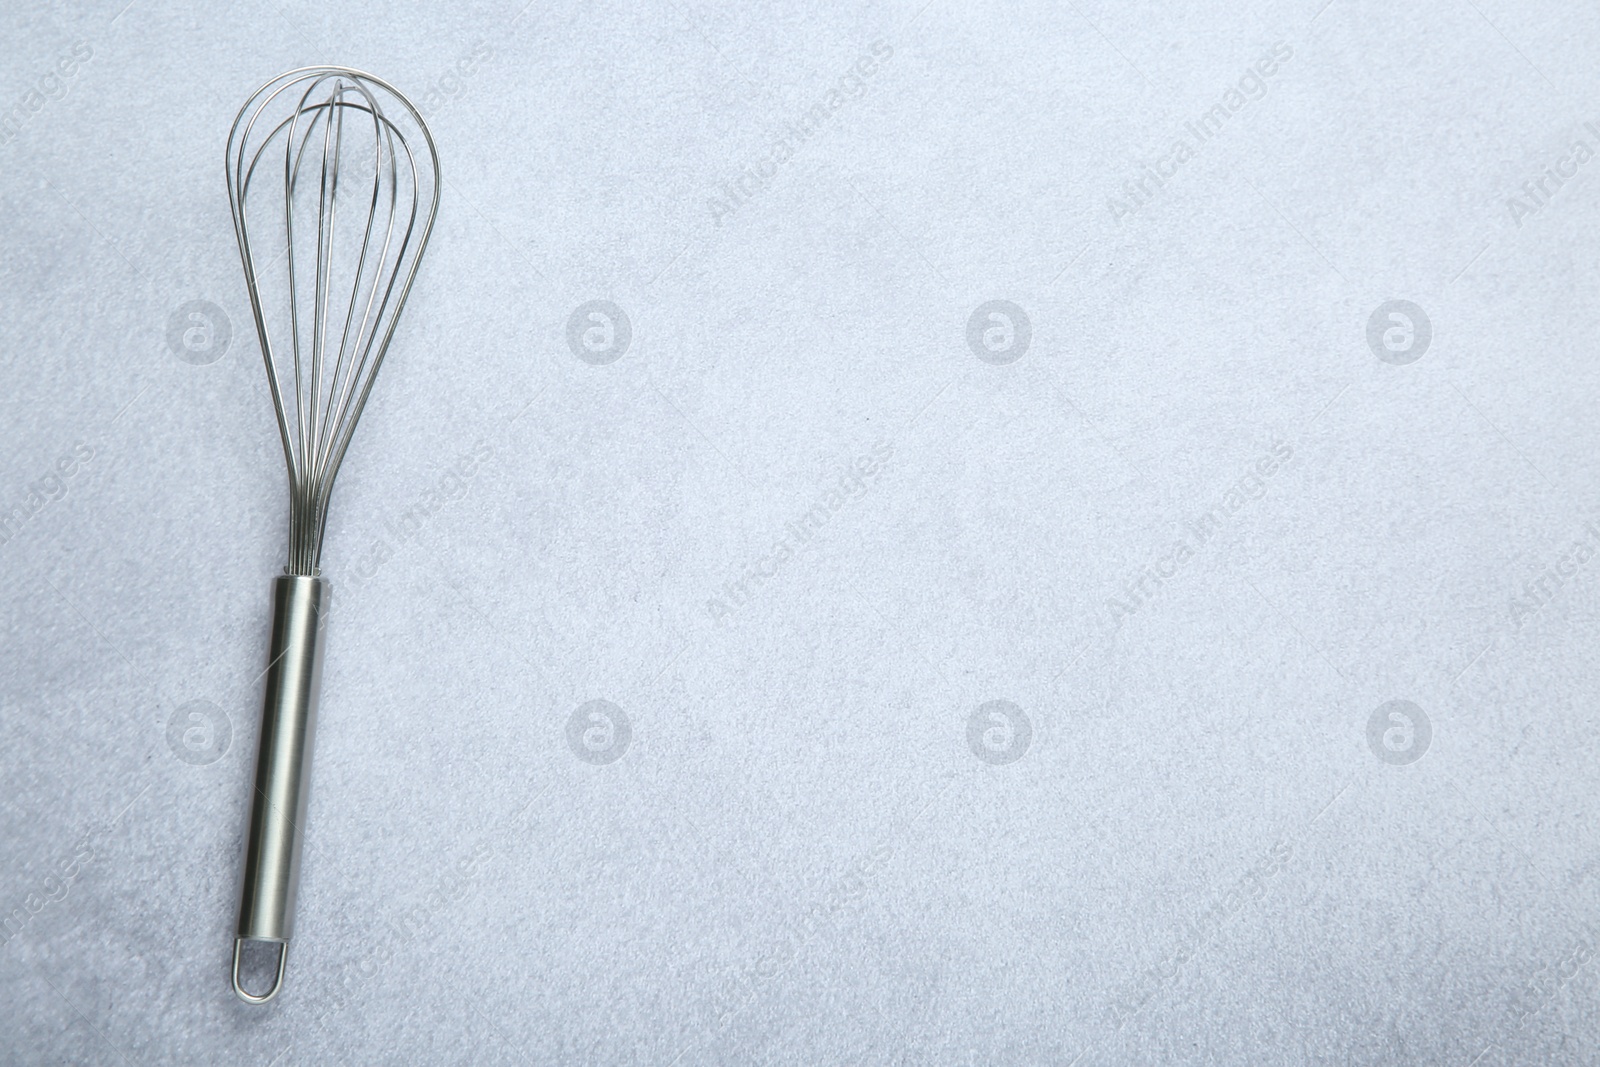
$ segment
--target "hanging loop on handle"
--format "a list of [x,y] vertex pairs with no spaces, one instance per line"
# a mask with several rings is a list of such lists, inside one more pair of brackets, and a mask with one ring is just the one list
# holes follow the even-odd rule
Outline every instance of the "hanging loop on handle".
[[235,994],[244,1002],[257,1005],[266,1003],[274,997],[282,986],[285,971],[288,947],[287,942],[275,942],[278,949],[278,959],[275,978],[271,987],[263,994],[253,994],[244,988],[240,973],[242,949],[246,943],[255,939],[240,937],[235,940],[232,969],[232,983]]

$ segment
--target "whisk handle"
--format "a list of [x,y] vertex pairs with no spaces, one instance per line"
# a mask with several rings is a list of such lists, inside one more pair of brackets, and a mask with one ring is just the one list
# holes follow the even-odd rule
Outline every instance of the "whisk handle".
[[[330,604],[330,589],[325,579],[284,574],[275,580],[272,634],[245,861],[243,889],[233,960],[234,993],[249,1003],[263,1003],[275,996],[282,984],[288,942],[291,937],[310,776],[310,766],[321,675],[324,620]],[[246,991],[240,981],[240,954],[245,941],[275,942],[279,947],[277,975],[272,987],[260,995]]]

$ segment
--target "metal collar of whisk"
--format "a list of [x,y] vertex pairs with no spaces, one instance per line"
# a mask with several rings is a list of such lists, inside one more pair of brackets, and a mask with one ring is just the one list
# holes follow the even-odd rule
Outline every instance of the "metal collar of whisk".
[[[257,1005],[271,1000],[282,987],[300,865],[329,588],[320,575],[321,550],[333,485],[414,282],[438,210],[440,185],[437,151],[420,112],[386,81],[350,68],[327,66],[290,71],[264,84],[242,107],[227,138],[226,171],[235,232],[288,470],[290,498],[287,562],[274,587],[273,627],[232,974],[233,988],[241,999]],[[265,992],[249,992],[241,979],[242,950],[251,941],[278,945],[276,975]]]

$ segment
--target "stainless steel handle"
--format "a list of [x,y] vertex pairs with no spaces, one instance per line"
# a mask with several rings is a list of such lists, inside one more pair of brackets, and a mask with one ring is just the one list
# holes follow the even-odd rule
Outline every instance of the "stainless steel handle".
[[[247,847],[245,853],[243,891],[233,957],[232,980],[236,996],[254,1005],[270,1001],[281,988],[292,929],[310,774],[310,765],[321,676],[323,636],[321,626],[329,608],[330,590],[325,579],[284,574],[275,580],[273,623]],[[263,994],[248,993],[240,983],[241,952],[246,941],[277,943],[279,952],[275,981]]]

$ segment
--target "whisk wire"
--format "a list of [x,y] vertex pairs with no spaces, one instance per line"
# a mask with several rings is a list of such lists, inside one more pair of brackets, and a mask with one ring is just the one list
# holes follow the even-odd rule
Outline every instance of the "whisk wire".
[[[361,250],[356,269],[356,279],[351,288],[350,301],[344,319],[345,325],[330,382],[327,410],[330,414],[334,411],[338,385],[345,362],[345,352],[351,341],[350,329],[355,320],[355,309],[360,297],[360,281],[366,268],[373,227],[378,210],[379,196],[382,184],[381,162],[373,167],[372,195]],[[317,453],[325,456],[335,418],[325,418],[319,428],[317,439]],[[374,285],[369,288],[368,300],[360,323],[356,327],[355,336],[357,345],[365,332],[378,286]],[[374,159],[382,161],[383,135],[379,124],[374,124]],[[392,213],[386,228],[385,240],[376,262],[379,268],[386,259],[392,227]],[[342,416],[344,405],[340,404],[338,408]]]
[[[392,300],[397,309],[405,300],[414,276],[414,271],[406,277],[401,291],[396,297],[395,286],[399,280],[398,272],[391,274],[374,316],[371,305],[377,294],[376,283],[369,291],[367,312],[363,315],[362,331],[367,331],[369,318],[372,324],[365,343],[358,343],[359,362],[345,380],[338,419],[332,425],[341,429],[330,435],[331,450],[326,453],[325,467],[329,473],[321,481],[320,507],[324,526],[335,473],[340,465],[371,391],[378,365],[386,353],[398,320],[398,311],[390,317],[382,341],[376,344],[378,328],[385,322],[385,314]],[[393,140],[398,139],[412,177],[411,205],[406,229],[397,254],[403,259],[414,235],[420,203],[420,189],[410,148],[404,137],[390,128],[388,132],[390,143],[390,211],[387,217],[384,250],[379,259],[380,265],[384,260],[393,235],[397,188],[395,181],[397,153],[393,151]],[[322,532],[320,527],[316,538],[320,544]]]
[[[393,335],[432,228],[440,195],[437,154],[423,119],[403,97],[380,79],[346,68],[323,67],[291,72],[265,85],[241,111],[229,138],[228,177],[236,232],[287,465],[290,494],[288,574],[317,575],[333,485]],[[289,359],[281,360],[263,304],[263,278],[250,237],[252,187],[259,163],[281,136],[283,144],[283,229],[287,279]],[[366,141],[344,129],[348,118],[371,123],[372,174],[370,184],[350,174],[352,145]],[[428,150],[420,162],[399,120],[405,118]],[[379,97],[393,99],[405,115],[387,116]],[[353,207],[367,216],[352,227],[340,215]],[[315,209],[309,204],[310,182],[315,182]],[[290,113],[280,118],[267,112],[287,108]],[[313,213],[317,229],[313,240],[309,228]]]

